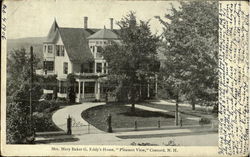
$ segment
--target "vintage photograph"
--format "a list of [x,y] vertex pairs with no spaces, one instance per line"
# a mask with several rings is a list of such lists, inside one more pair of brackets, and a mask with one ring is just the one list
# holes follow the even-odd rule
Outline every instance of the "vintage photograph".
[[219,82],[218,53],[219,49],[218,34],[219,26],[218,1],[118,1],[46,0],[42,1],[38,0],[6,1],[7,19],[7,51],[6,112],[6,144],[59,145],[98,145],[143,146],[218,146],[218,86]]

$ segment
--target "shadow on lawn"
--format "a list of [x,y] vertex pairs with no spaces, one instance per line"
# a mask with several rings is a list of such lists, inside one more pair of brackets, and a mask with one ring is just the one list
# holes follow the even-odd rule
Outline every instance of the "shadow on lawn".
[[126,112],[118,113],[121,115],[129,116],[144,117],[158,117],[171,118],[175,118],[173,117],[175,116],[164,113],[160,112],[147,111],[145,110],[136,109],[135,112],[128,111]]

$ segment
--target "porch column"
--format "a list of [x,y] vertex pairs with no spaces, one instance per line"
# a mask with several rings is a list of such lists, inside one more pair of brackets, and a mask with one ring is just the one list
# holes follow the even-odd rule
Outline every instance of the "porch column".
[[85,84],[84,86],[85,82],[83,80],[82,85],[82,97],[84,100],[84,90]]
[[78,102],[82,101],[81,100],[81,96],[80,89],[81,91],[80,86],[81,83],[79,79],[78,84]]
[[58,80],[59,88],[58,92],[61,93],[61,82],[62,81]]
[[104,73],[104,63],[102,61],[102,73]]
[[100,100],[100,83],[97,79],[96,84],[96,100]]

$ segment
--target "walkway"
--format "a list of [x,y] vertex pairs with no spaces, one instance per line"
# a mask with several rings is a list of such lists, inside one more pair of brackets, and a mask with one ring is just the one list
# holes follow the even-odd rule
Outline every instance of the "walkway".
[[[150,143],[160,145],[162,145],[170,140],[174,140],[177,144],[184,145],[188,145],[192,146],[197,145],[212,146],[217,144],[217,133],[209,131],[210,130],[193,132],[189,129],[185,128],[161,129],[163,130],[133,131],[123,132],[107,133],[102,131],[89,124],[80,116],[82,112],[87,109],[95,106],[104,105],[104,103],[87,103],[83,103],[83,104],[68,106],[64,108],[60,109],[53,114],[52,119],[55,124],[60,128],[65,131],[67,130],[66,120],[69,115],[72,117],[72,136],[66,135],[50,136],[55,140],[49,141],[45,141],[44,144],[51,143],[49,144],[71,145],[69,144],[86,145],[131,145],[131,143]],[[146,107],[144,109],[148,110],[161,111],[154,108]],[[142,105],[135,105],[139,108],[143,109]],[[42,140],[40,144],[43,144]]]
[[53,114],[52,119],[53,121],[58,127],[66,132],[67,130],[67,119],[69,115],[72,119],[72,134],[76,134],[83,133],[84,129],[87,132],[89,128],[91,128],[91,132],[94,133],[99,133],[103,132],[93,126],[88,124],[87,120],[86,122],[81,116],[81,113],[85,110],[92,107],[102,105],[104,105],[104,103],[83,103],[83,104],[68,106],[64,108],[60,109]]

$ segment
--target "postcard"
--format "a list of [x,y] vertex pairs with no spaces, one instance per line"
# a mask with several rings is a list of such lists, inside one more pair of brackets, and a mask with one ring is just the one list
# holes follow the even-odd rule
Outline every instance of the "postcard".
[[3,0],[1,8],[1,143],[1,155],[6,156],[229,156],[247,156],[249,151],[249,16],[249,3],[245,1],[209,1],[199,0],[193,1],[121,0]]

